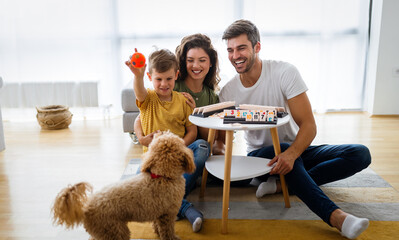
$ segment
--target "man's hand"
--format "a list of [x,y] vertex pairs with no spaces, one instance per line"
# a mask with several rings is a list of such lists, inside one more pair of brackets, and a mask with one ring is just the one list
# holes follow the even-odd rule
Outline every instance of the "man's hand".
[[181,94],[187,98],[186,104],[187,103],[193,110],[196,106],[196,104],[193,98],[190,94],[185,92],[181,92]]
[[142,136],[138,137],[138,139],[141,145],[148,147],[149,145],[152,141],[154,137],[154,133],[155,134],[161,131],[158,130],[145,136]]
[[305,92],[301,94],[288,100],[289,108],[291,112],[291,116],[299,127],[299,130],[296,137],[294,141],[287,150],[275,157],[270,161],[268,165],[270,166],[276,163],[272,170],[269,174],[282,174],[284,175],[290,172],[293,168],[294,163],[297,158],[302,154],[311,143],[316,135],[317,129],[309,100]]
[[275,164],[270,173],[270,175],[279,174],[285,175],[290,172],[293,168],[294,163],[296,159],[296,157],[290,154],[290,153],[286,151],[274,157],[268,164],[268,166],[273,166],[271,165]]

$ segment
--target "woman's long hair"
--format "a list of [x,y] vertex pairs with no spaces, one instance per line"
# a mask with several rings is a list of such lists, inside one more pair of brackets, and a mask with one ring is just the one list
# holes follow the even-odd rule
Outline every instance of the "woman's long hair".
[[204,80],[203,84],[207,86],[214,91],[219,89],[218,83],[220,82],[218,56],[217,52],[214,48],[209,37],[203,34],[195,34],[184,37],[181,41],[181,43],[176,49],[176,55],[179,65],[180,73],[179,77],[177,81],[184,81],[188,75],[186,63],[187,52],[193,48],[201,48],[206,52],[210,59],[211,66]]

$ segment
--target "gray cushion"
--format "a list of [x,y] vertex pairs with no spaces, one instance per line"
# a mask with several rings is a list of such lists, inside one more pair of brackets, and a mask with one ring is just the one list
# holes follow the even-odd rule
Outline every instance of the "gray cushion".
[[123,114],[123,130],[124,132],[128,132],[130,133],[134,132],[134,122],[136,118],[139,114],[139,112],[127,112]]
[[122,89],[121,96],[121,100],[122,108],[125,113],[123,115],[123,130],[124,132],[133,133],[134,131],[134,122],[136,118],[139,114],[139,110],[137,106],[136,105],[136,99],[135,94],[133,88],[133,80],[132,80]]
[[122,91],[121,98],[122,96],[121,102],[122,100],[122,107],[123,111],[128,112],[132,112],[139,111],[138,107],[136,105],[136,99],[134,91],[132,85],[131,88],[124,88]]

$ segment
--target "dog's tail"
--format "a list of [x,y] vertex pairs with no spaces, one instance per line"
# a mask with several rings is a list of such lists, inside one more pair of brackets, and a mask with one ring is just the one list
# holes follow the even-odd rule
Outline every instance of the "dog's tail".
[[87,192],[92,192],[92,187],[89,183],[81,182],[63,189],[57,196],[55,199],[53,206],[51,210],[53,215],[53,223],[56,225],[64,225],[67,229],[71,229],[79,225],[83,221],[84,215],[83,206],[87,200],[88,196]]

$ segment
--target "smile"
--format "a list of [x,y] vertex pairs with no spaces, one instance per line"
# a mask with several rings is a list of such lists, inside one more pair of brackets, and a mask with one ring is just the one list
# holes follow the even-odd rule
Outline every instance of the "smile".
[[246,60],[240,60],[242,61],[237,61],[233,62],[237,65],[240,65],[244,63],[245,61]]

